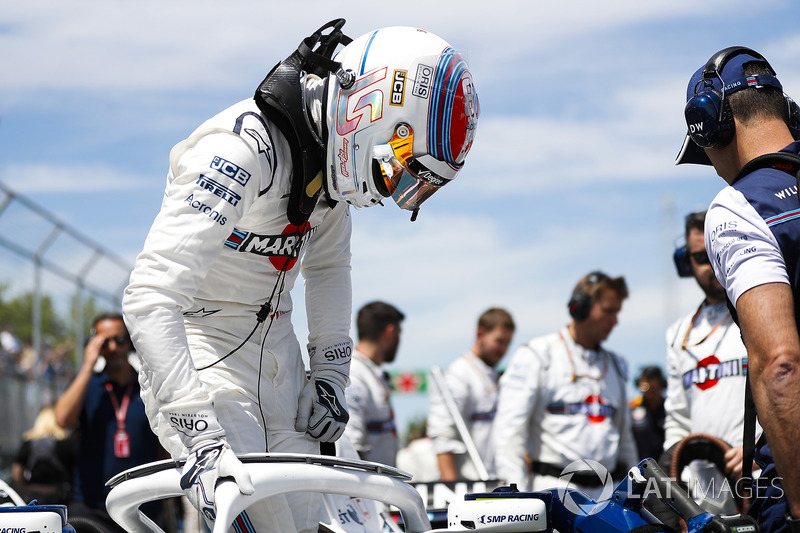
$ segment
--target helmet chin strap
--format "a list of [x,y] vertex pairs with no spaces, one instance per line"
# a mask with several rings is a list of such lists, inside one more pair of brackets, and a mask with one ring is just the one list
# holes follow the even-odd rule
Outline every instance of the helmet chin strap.
[[[322,27],[301,42],[297,50],[273,68],[259,86],[254,96],[255,101],[261,112],[279,128],[289,143],[292,155],[292,184],[287,211],[287,215],[291,224],[300,225],[307,221],[323,189],[322,163],[325,156],[325,144],[306,108],[303,77],[312,74],[324,80],[332,72],[342,81],[352,83],[353,73],[342,69],[341,64],[331,59],[338,45],[347,45],[353,40],[342,33],[341,28],[345,24],[345,19],[335,19]],[[326,30],[331,30],[326,34],[322,34]]]

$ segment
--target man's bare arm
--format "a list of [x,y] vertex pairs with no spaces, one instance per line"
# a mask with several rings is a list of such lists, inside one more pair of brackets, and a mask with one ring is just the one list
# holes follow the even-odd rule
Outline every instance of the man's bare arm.
[[454,455],[451,453],[442,453],[436,454],[442,481],[456,481],[458,478],[458,472]]
[[90,379],[91,379],[94,366],[100,356],[100,350],[106,339],[106,336],[94,335],[87,344],[84,354],[84,360],[81,368],[71,383],[58,399],[54,407],[57,424],[63,428],[72,429],[77,427],[79,418],[84,402]]
[[800,470],[796,469],[797,445],[800,441],[800,340],[797,329],[791,287],[783,283],[769,283],[752,288],[741,295],[736,303],[743,337],[747,348],[750,379],[759,418],[768,440],[778,474],[783,478],[783,486],[792,516],[800,518]]

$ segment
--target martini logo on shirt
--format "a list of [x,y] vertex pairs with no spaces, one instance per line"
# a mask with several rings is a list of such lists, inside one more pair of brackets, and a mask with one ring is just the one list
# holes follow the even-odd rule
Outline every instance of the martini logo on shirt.
[[312,227],[306,222],[301,226],[288,224],[280,235],[266,235],[243,231],[235,228],[226,241],[225,246],[244,253],[250,253],[267,257],[274,267],[278,270],[292,270],[299,256],[299,251],[305,243],[316,231],[316,227]]
[[746,357],[740,360],[736,359],[722,362],[715,355],[711,355],[698,362],[697,367],[688,371],[683,374],[683,386],[686,391],[694,385],[701,390],[705,391],[713,387],[718,384],[720,379],[747,375],[748,361]]
[[589,421],[595,423],[603,422],[607,416],[613,416],[614,410],[605,405],[603,398],[599,395],[595,394],[587,397],[584,401],[584,405],[588,406],[586,414]]
[[573,402],[569,403],[560,401],[550,403],[547,407],[548,413],[559,415],[584,415],[592,423],[599,423],[604,422],[607,418],[615,416],[616,408],[607,404],[601,395],[597,394],[588,395],[582,402]]

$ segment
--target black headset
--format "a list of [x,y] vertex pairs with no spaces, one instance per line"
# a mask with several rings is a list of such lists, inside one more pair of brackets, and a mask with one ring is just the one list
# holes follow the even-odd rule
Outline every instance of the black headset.
[[685,278],[693,276],[693,271],[691,266],[689,253],[688,251],[688,247],[685,243],[684,245],[677,247],[673,254],[673,260],[677,270],[679,277]]
[[588,286],[583,289],[580,288],[581,283],[573,292],[568,304],[569,313],[572,318],[577,321],[585,320],[589,315],[594,299],[591,293],[594,286],[603,281],[610,279],[605,273],[598,271],[594,271],[588,275],[587,280]]
[[[685,109],[685,117],[691,139],[702,148],[720,148],[730,143],[734,135],[735,124],[729,103],[725,98],[726,81],[722,79],[722,71],[726,63],[738,55],[747,54],[763,62],[772,75],[761,75],[750,77],[740,82],[759,86],[768,85],[780,88],[780,83],[774,75],[775,71],[762,55],[747,47],[733,46],[722,50],[713,55],[704,66],[701,79],[695,84],[694,95],[687,103]],[[784,95],[785,103],[785,119],[794,139],[800,138],[800,108],[792,99]],[[712,87],[715,79],[719,80],[724,88],[721,92]]]
[[705,220],[705,212],[696,212],[686,215],[685,220],[686,234],[678,240],[680,243],[676,248],[673,254],[673,260],[679,277],[686,278],[693,277],[694,273],[690,259],[690,254],[686,237],[692,228],[703,232],[703,228]]

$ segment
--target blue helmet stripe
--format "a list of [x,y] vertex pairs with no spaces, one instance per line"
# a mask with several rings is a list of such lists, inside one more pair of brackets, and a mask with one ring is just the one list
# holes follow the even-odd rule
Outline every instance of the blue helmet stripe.
[[453,156],[453,152],[451,142],[450,134],[452,124],[454,104],[460,80],[462,75],[466,69],[465,61],[459,60],[453,67],[453,71],[449,79],[449,83],[446,92],[445,110],[447,110],[446,114],[443,118],[443,130],[442,145],[445,151],[443,160],[452,165],[457,166]]
[[463,74],[467,69],[466,62],[456,54],[452,48],[448,48],[441,55],[437,66],[431,104],[429,111],[428,138],[428,151],[430,155],[455,167],[459,167],[452,155],[452,148],[449,134],[452,123],[452,113],[459,83]]
[[442,106],[441,99],[444,97],[442,89],[449,64],[452,60],[452,49],[448,48],[440,55],[436,69],[433,87],[431,103],[429,110],[428,130],[428,151],[430,155],[439,160],[443,159],[439,149],[439,142],[442,137],[441,124],[439,118],[440,111],[446,109]]
[[368,54],[371,46],[378,33],[379,30],[377,30],[372,33],[365,47],[360,66],[359,67],[359,75],[363,75],[365,71],[365,65]]

